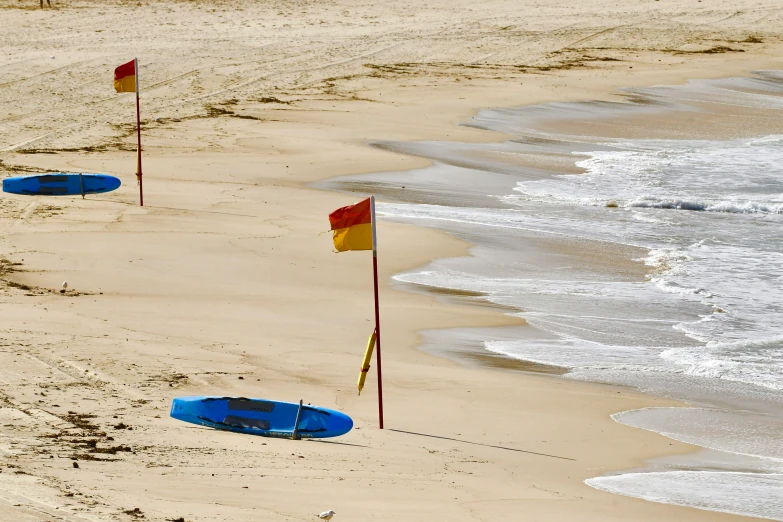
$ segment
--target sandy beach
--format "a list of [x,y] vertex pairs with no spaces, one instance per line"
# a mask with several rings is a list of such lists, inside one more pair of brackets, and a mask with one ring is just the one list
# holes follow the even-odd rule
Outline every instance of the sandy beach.
[[[317,520],[316,514],[333,508],[336,521],[432,520],[727,521],[743,517],[649,502],[593,490],[582,481],[612,471],[642,467],[648,459],[692,452],[695,447],[613,422],[609,415],[623,410],[678,404],[618,387],[578,382],[483,362],[465,365],[420,349],[421,331],[460,327],[526,326],[492,306],[472,306],[390,286],[391,276],[440,258],[466,255],[470,245],[437,231],[382,221],[379,226],[386,430],[378,430],[374,373],[360,398],[354,385],[373,319],[371,255],[367,252],[333,253],[327,214],[359,199],[311,186],[330,177],[424,167],[430,162],[368,146],[370,140],[500,141],[502,134],[457,125],[481,109],[580,99],[621,100],[617,88],[716,78],[781,67],[783,12],[776,2],[638,2],[625,5],[589,0],[574,3],[490,1],[356,3],[347,1],[246,3],[237,1],[53,2],[54,8],[38,9],[38,2],[0,0],[0,173],[5,177],[45,171],[101,172],[122,178],[119,191],[85,198],[33,198],[2,194],[0,207],[0,521],[205,520]],[[175,421],[167,416],[173,396],[230,395],[308,402],[346,412],[356,428],[344,437],[319,442],[266,439],[204,429]],[[133,95],[113,93],[112,70],[135,56],[140,60],[145,206],[137,206]]]

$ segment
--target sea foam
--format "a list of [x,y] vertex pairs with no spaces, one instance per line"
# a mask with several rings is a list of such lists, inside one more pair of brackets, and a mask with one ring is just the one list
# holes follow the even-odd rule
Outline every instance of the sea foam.
[[599,477],[586,480],[586,484],[595,488],[612,493],[641,498],[649,501],[686,506],[702,509],[783,521],[783,474],[768,474],[700,471],[671,471],[669,472],[629,473],[620,475]]
[[[466,124],[516,136],[501,144],[384,144],[384,148],[431,158],[436,165],[415,172],[374,174],[378,188],[390,190],[404,177],[406,203],[381,203],[378,210],[388,219],[444,229],[475,244],[468,257],[436,260],[427,267],[394,276],[399,283],[466,291],[523,318],[532,327],[530,335],[483,340],[486,350],[513,358],[566,368],[568,378],[628,385],[647,392],[712,407],[626,412],[614,416],[620,422],[747,460],[721,471],[690,468],[598,477],[587,481],[592,487],[660,502],[783,520],[780,432],[783,425],[783,274],[783,135],[734,139],[627,139],[557,134],[544,124],[569,120],[587,124],[685,110],[697,121],[705,107],[715,104],[715,114],[729,108],[736,116],[765,109],[765,117],[779,117],[783,106],[783,73],[765,70],[754,77],[691,81],[684,85],[627,90],[639,103],[554,103],[516,109],[482,110]],[[527,160],[534,156],[561,166],[569,151],[575,167],[558,172]],[[634,259],[648,271],[626,267],[628,259]],[[752,121],[736,117],[744,133]],[[362,186],[345,182],[350,191]]]

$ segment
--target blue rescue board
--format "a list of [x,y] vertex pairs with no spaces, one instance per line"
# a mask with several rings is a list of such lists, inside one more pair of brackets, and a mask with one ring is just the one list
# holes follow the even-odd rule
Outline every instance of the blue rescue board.
[[[170,414],[172,418],[195,424],[241,433],[271,437],[292,438],[300,404],[239,397],[206,397],[194,396],[174,398]],[[350,431],[354,425],[352,419],[346,415],[337,411],[308,405],[303,405],[298,425],[298,438],[326,438],[340,436]]]
[[120,187],[121,183],[119,179],[113,176],[101,174],[56,173],[31,176],[5,178],[2,184],[4,192],[25,195],[43,195],[48,196],[77,195],[110,192]]

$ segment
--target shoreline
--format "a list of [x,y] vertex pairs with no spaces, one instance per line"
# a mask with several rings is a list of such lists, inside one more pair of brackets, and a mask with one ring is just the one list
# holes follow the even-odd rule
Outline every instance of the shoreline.
[[[219,116],[148,129],[146,164],[149,182],[148,207],[136,209],[130,152],[60,153],[54,156],[10,154],[10,160],[45,167],[110,171],[132,182],[110,197],[35,203],[19,198],[5,199],[4,250],[12,261],[25,260],[18,280],[42,288],[56,288],[64,277],[82,296],[74,298],[46,294],[32,298],[7,288],[0,297],[19,326],[2,331],[11,346],[25,346],[30,359],[3,352],[15,375],[4,374],[13,406],[2,409],[16,427],[1,434],[22,450],[6,458],[22,471],[60,488],[53,493],[28,485],[29,496],[53,502],[67,513],[117,517],[136,506],[151,517],[239,520],[258,515],[298,521],[331,505],[343,520],[360,520],[369,511],[377,521],[406,517],[411,520],[448,516],[452,520],[492,519],[521,509],[542,520],[579,515],[585,520],[656,520],[669,515],[684,520],[738,520],[731,516],[616,497],[586,488],[578,478],[673,452],[692,452],[693,447],[618,425],[608,415],[627,408],[674,404],[615,387],[525,375],[521,381],[502,372],[470,368],[416,351],[420,330],[470,324],[496,325],[510,321],[495,310],[436,303],[436,298],[389,292],[391,276],[443,256],[465,255],[470,245],[431,230],[384,222],[382,254],[386,332],[384,343],[389,384],[389,416],[401,429],[437,435],[578,459],[578,465],[495,449],[374,429],[373,395],[358,400],[351,388],[366,335],[367,282],[356,276],[367,272],[365,256],[331,255],[328,239],[313,232],[331,210],[349,202],[345,196],[308,189],[305,185],[328,176],[425,165],[427,161],[387,155],[364,145],[368,139],[499,139],[494,133],[450,126],[484,102],[553,96],[542,89],[521,96],[517,85],[486,79],[459,102],[455,85],[405,87],[422,96],[399,92],[399,80],[372,80],[361,88],[392,101],[303,100],[280,121],[281,106],[240,102],[230,109],[264,121]],[[358,428],[335,445],[255,440],[181,426],[165,417],[170,395],[210,392],[286,397],[294,390],[320,404],[351,412]],[[72,471],[70,457],[80,447],[63,437],[40,443],[45,432],[8,410],[29,409],[37,403],[59,420],[73,417],[65,411],[98,415],[91,421],[133,450],[109,462],[80,461],[81,471]],[[46,399],[31,392],[45,363],[62,385],[45,384]],[[557,71],[565,76],[538,78],[542,85],[579,78],[586,71]],[[8,512],[26,516],[33,501],[24,499]],[[112,429],[119,419],[135,427],[131,432]],[[576,87],[553,97],[566,100],[581,90]],[[506,412],[497,409],[497,396],[507,397]],[[110,444],[95,431],[89,432],[101,447]],[[292,293],[291,288],[308,288],[307,297]],[[405,249],[413,237],[419,249]],[[77,428],[64,428],[75,440]],[[397,354],[385,346],[403,346]],[[357,501],[357,493],[374,499]],[[295,450],[305,458],[288,457]]]
[[[687,436],[668,433],[665,427],[656,425],[649,422],[638,424],[619,419],[629,414],[645,413],[656,407],[617,412],[611,418],[620,424],[650,431],[672,440],[689,442],[697,447],[689,456],[684,455],[679,461],[674,456],[664,459],[658,458],[639,468],[631,468],[615,474],[604,474],[584,482],[603,491],[656,501],[657,497],[651,494],[643,494],[644,481],[635,487],[638,493],[634,494],[612,485],[613,480],[621,477],[651,477],[654,481],[657,476],[665,477],[665,473],[660,473],[661,465],[654,461],[666,461],[669,466],[662,466],[665,471],[673,466],[677,469],[682,466],[690,472],[719,470],[725,476],[741,476],[749,470],[755,471],[748,476],[762,481],[770,476],[769,494],[774,496],[776,489],[775,477],[783,477],[780,471],[762,457],[751,454],[745,455],[746,460],[742,461],[742,454],[729,449],[719,450],[709,445],[706,439],[700,441],[688,440]],[[415,152],[418,144],[390,143],[383,148],[401,153],[406,153],[431,159],[434,164],[427,169],[421,169],[417,172],[383,173],[341,177],[320,183],[322,187],[335,189],[342,192],[371,190],[376,183],[382,185],[384,193],[393,200],[409,206],[431,203],[430,198],[436,199],[442,197],[423,174],[429,174],[430,178],[438,177],[439,173],[432,174],[439,163],[454,166],[463,166],[459,147],[439,149],[443,143],[426,143],[421,145],[421,152]],[[443,356],[469,366],[484,365],[489,368],[512,369],[528,373],[533,372],[561,375],[572,371],[566,367],[562,368],[528,360],[515,358],[511,354],[506,357],[507,364],[498,363],[496,359],[497,355],[484,347],[480,339],[493,340],[505,337],[499,332],[513,330],[519,332],[526,328],[501,327],[501,329],[475,328],[475,331],[485,333],[476,335],[476,340],[466,342],[466,337],[470,337],[469,329],[463,329],[439,332],[426,332],[424,346],[419,346],[423,351]],[[440,300],[481,306],[481,302],[487,302],[489,295],[455,286],[438,286],[424,279],[416,281],[402,278],[396,283],[407,290],[427,293]],[[733,397],[732,393],[723,391],[724,399],[709,399],[698,394],[690,397],[680,395],[681,407],[691,412],[708,411],[709,407],[718,408],[733,403],[734,411],[742,402],[753,403],[750,398]],[[453,225],[438,224],[438,218],[420,220],[404,214],[398,215],[392,212],[392,221],[418,224],[424,227],[439,230],[469,242],[472,247],[476,246],[469,234],[458,226]],[[776,127],[755,127],[751,132],[744,128],[740,135],[742,139],[762,138],[780,133],[779,123]],[[475,194],[470,194],[465,200],[444,198],[442,203],[446,208],[467,206],[471,208],[470,198],[482,195],[480,191]],[[659,120],[652,136],[634,135],[638,139],[666,138],[666,133],[660,130],[661,125],[660,121],[666,119],[661,115],[652,114],[653,119]],[[662,397],[665,389],[659,387],[658,392],[629,382],[622,385],[652,396]],[[744,511],[733,504],[723,508],[722,512],[750,516],[760,516],[761,511]],[[761,415],[769,408],[779,412],[781,406],[763,402],[754,403],[751,409]],[[683,495],[679,501],[658,500],[667,504],[697,506],[706,500],[690,501],[687,495]],[[720,136],[724,139],[738,140],[737,129],[730,126]],[[518,316],[524,316],[524,311],[489,301],[487,305],[496,307],[500,311],[504,309],[518,311]],[[629,113],[625,118],[626,122],[643,121],[647,119],[644,114],[633,116]],[[698,123],[691,123],[691,129],[673,139],[687,139],[687,132],[693,133],[699,127]],[[395,176],[406,191],[388,188]],[[564,146],[568,147],[568,138],[572,133],[561,129],[560,134],[564,139]],[[669,114],[670,125],[683,115],[668,109],[673,114]],[[420,270],[437,270],[435,261],[420,268]],[[475,168],[484,174],[491,170],[482,167],[477,161]],[[558,123],[562,129],[568,129],[569,125],[564,118]],[[612,128],[611,115],[604,115],[609,121],[603,125],[607,128]],[[596,375],[587,382],[605,383]],[[461,348],[444,348],[449,342],[457,344]],[[474,199],[477,206],[483,209],[485,205],[478,199]],[[528,107],[523,110],[535,111],[539,107]],[[442,334],[440,341],[434,340],[438,333]],[[449,156],[449,150],[458,152],[453,156]],[[497,194],[488,188],[484,193]],[[710,139],[720,139],[719,136],[710,135]],[[502,146],[499,142],[492,148],[497,149]],[[546,117],[538,117],[542,121],[547,122]],[[596,136],[590,139],[598,141],[600,137]],[[476,254],[470,254],[477,263]],[[706,510],[716,512],[707,507],[700,507]],[[488,127],[489,130],[497,130],[497,127]],[[441,204],[440,201],[432,201],[433,204]],[[672,408],[656,408],[660,411]],[[670,390],[664,395],[671,396]],[[416,196],[411,196],[411,191],[415,192]],[[519,334],[523,339],[526,334]],[[733,465],[728,462],[736,460]],[[634,473],[641,470],[642,474]],[[571,121],[571,127],[576,125]],[[522,173],[520,179],[525,179]],[[746,487],[752,487],[750,482]],[[695,79],[696,84],[701,80]]]

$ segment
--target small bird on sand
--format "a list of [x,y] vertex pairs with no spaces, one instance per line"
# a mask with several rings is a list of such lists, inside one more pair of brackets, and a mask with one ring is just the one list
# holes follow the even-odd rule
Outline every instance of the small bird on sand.
[[331,520],[334,515],[336,514],[333,510],[329,510],[318,515],[319,518],[323,520],[327,520],[327,521]]
[[61,289],[60,293],[65,293],[67,290],[68,285],[67,281],[64,281],[62,284],[62,291]]

